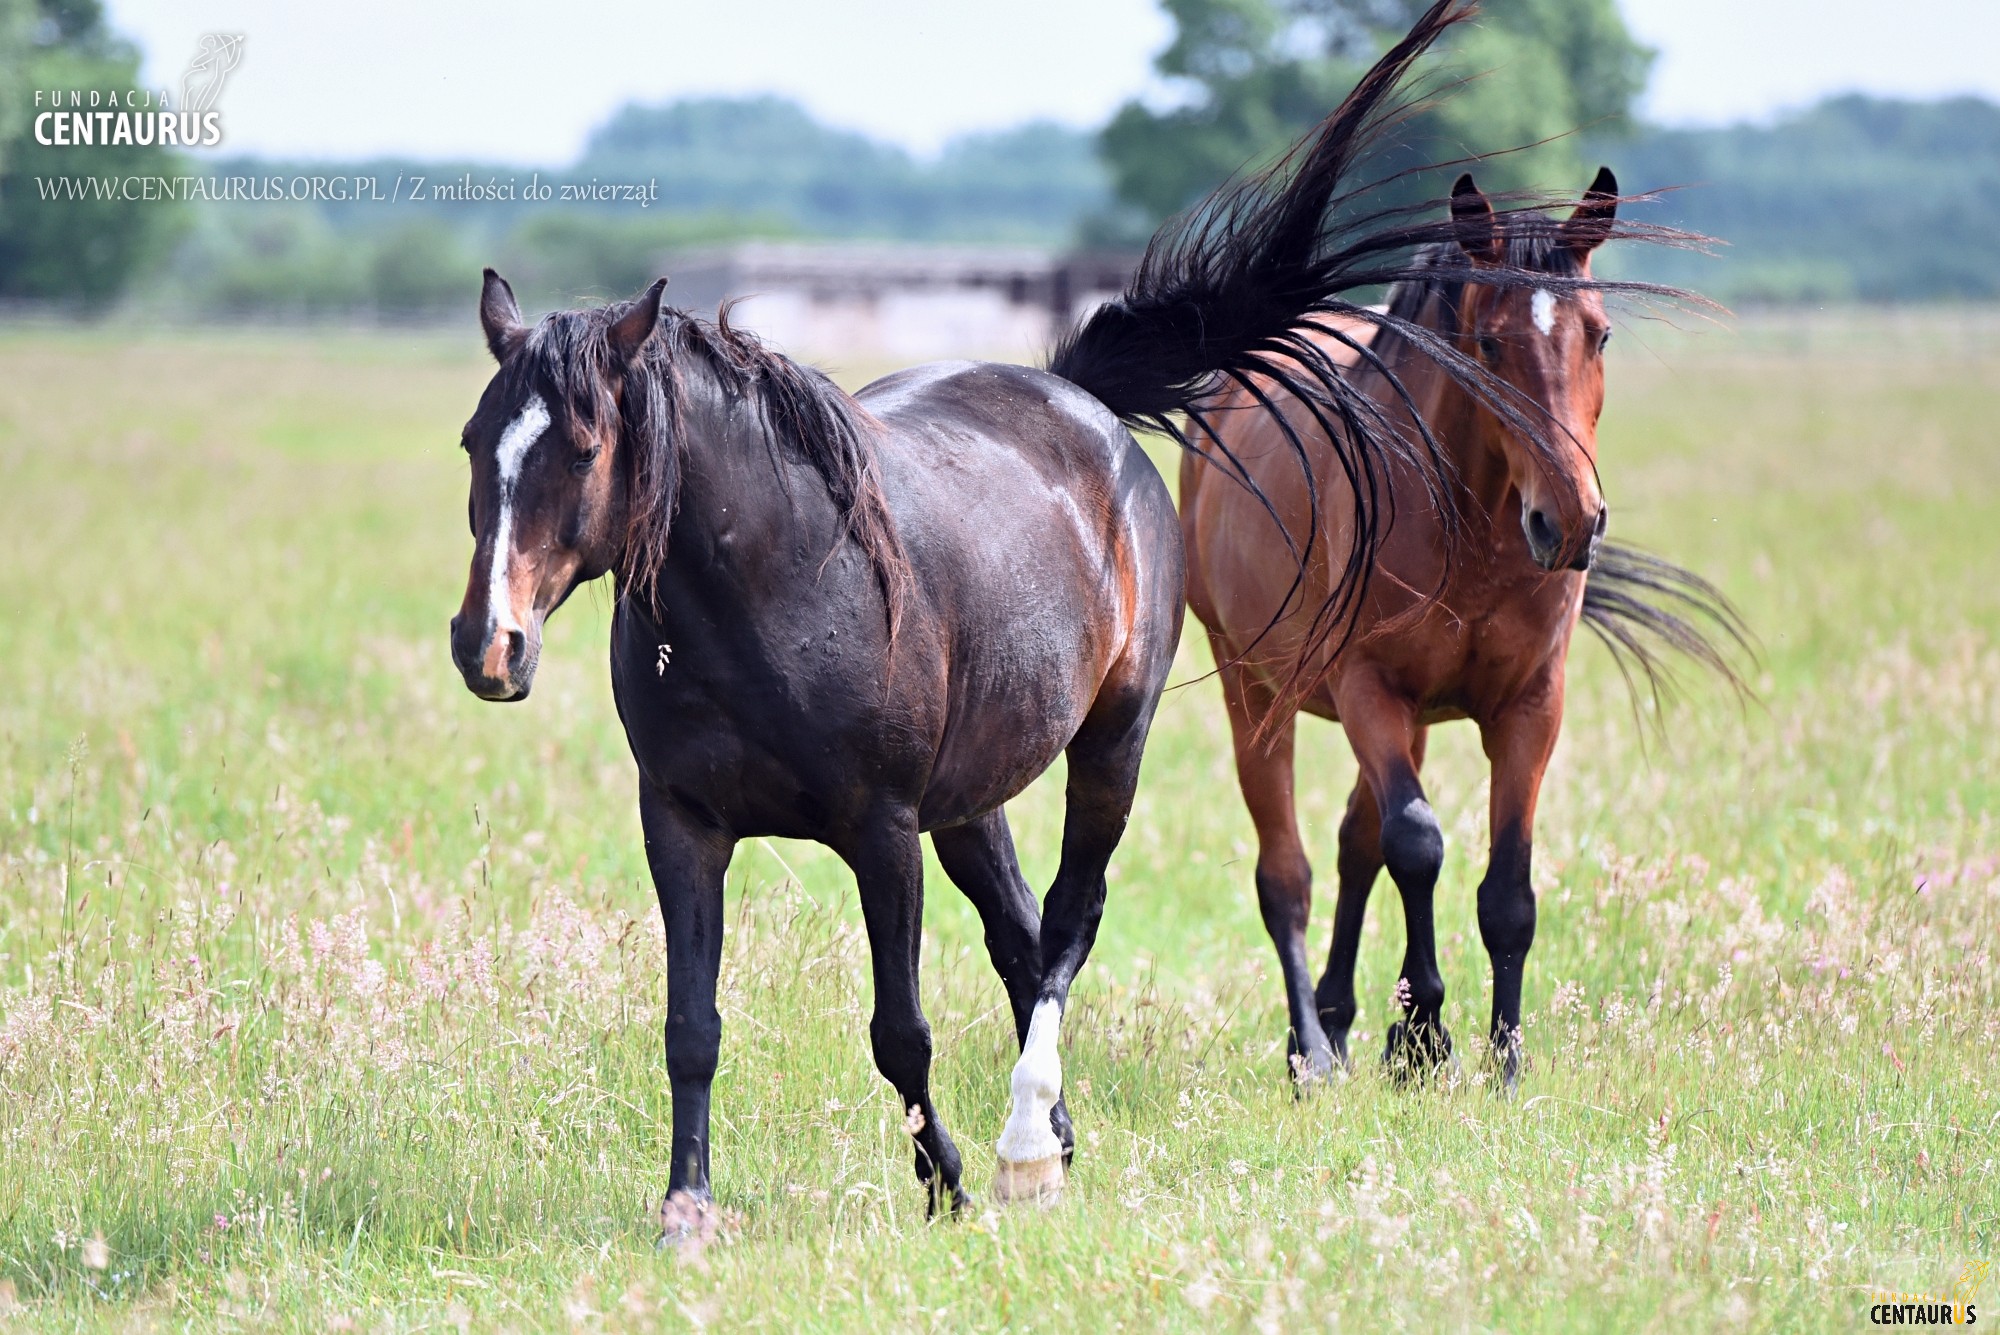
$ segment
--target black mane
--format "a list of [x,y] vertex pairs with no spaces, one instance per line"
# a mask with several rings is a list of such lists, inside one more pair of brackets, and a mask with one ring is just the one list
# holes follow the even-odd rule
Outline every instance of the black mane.
[[[608,338],[611,325],[631,309],[628,302],[594,308],[553,312],[539,322],[503,370],[510,398],[546,387],[561,411],[586,428],[618,416],[629,487],[630,516],[618,576],[621,593],[656,611],[656,578],[666,559],[671,526],[679,502],[687,413],[698,376],[726,395],[751,400],[774,449],[813,466],[842,517],[841,539],[854,538],[876,571],[894,627],[910,571],[879,488],[874,451],[874,421],[826,375],[766,347],[755,335],[729,325],[726,308],[713,323],[674,309],[662,309],[658,326],[632,366],[620,365]],[[611,388],[623,377],[622,409]]]

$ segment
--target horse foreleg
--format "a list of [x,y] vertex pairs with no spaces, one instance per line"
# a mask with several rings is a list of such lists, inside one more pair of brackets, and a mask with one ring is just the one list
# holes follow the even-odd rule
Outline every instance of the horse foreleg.
[[646,855],[663,916],[668,959],[668,1014],[664,1036],[672,1109],[671,1163],[668,1194],[662,1206],[663,1241],[671,1243],[699,1230],[710,1200],[710,1094],[718,1060],[721,1026],[716,997],[724,924],[724,878],[733,848],[732,839],[706,826],[642,781],[639,801]]
[[1364,779],[1372,789],[1381,818],[1381,855],[1400,893],[1405,915],[1407,940],[1399,993],[1406,1015],[1388,1029],[1383,1062],[1401,1079],[1451,1061],[1452,1044],[1441,1018],[1445,991],[1436,956],[1432,901],[1443,858],[1442,830],[1418,779],[1419,734],[1415,706],[1367,674],[1356,673],[1338,689],[1338,711]]
[[1525,961],[1534,939],[1537,911],[1530,875],[1533,823],[1541,781],[1556,741],[1562,716],[1563,684],[1559,666],[1555,673],[1482,728],[1482,742],[1492,767],[1490,809],[1490,861],[1477,896],[1479,928],[1492,963],[1494,984],[1490,1039],[1502,1086],[1510,1093],[1518,1081],[1521,1048],[1520,1011]]
[[930,1214],[947,1207],[954,1213],[968,1202],[961,1185],[962,1159],[939,1118],[928,1084],[933,1051],[932,1032],[920,1006],[919,955],[924,895],[922,855],[914,810],[900,809],[885,813],[862,832],[856,844],[838,849],[855,874],[869,941],[875,998],[870,1025],[871,1044],[878,1068],[897,1091],[914,1144],[916,1177],[927,1186]]
[[1255,882],[1261,916],[1279,958],[1288,1011],[1288,1068],[1301,1089],[1325,1078],[1332,1072],[1337,1055],[1323,1026],[1307,955],[1306,938],[1312,902],[1312,870],[1298,830],[1295,801],[1296,713],[1259,731],[1274,704],[1272,694],[1232,659],[1225,643],[1211,636],[1232,731],[1238,781],[1259,842]]

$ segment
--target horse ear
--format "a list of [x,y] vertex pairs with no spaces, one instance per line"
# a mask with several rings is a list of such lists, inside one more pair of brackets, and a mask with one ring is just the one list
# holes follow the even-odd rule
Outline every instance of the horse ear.
[[1452,190],[1450,204],[1452,218],[1456,226],[1456,239],[1466,254],[1476,262],[1499,263],[1503,254],[1499,229],[1490,203],[1477,187],[1470,172],[1460,175]]
[[496,361],[505,362],[526,337],[526,331],[517,302],[509,284],[490,267],[484,270],[484,280],[479,313],[487,344]]
[[658,279],[611,324],[608,335],[613,352],[624,362],[628,364],[636,359],[647,338],[651,335],[658,323],[664,294],[669,280],[664,276]]
[[1618,185],[1615,176],[1608,167],[1601,167],[1578,206],[1561,227],[1562,240],[1580,261],[1610,238],[1617,211]]

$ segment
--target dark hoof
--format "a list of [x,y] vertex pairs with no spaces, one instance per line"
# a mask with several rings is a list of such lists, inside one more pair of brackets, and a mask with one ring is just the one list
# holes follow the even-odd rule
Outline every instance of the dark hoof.
[[1288,1053],[1288,1069],[1292,1080],[1295,1097],[1302,1099],[1346,1073],[1344,1062],[1330,1046],[1300,1052],[1294,1045]]
[[1062,1159],[1065,1170],[1072,1164],[1075,1151],[1075,1135],[1072,1122],[1067,1112],[1064,1099],[1059,1097],[1050,1112],[1051,1128],[1062,1148]]
[[717,1237],[721,1220],[706,1189],[697,1192],[685,1190],[671,1192],[663,1201],[660,1211],[661,1235],[655,1249],[692,1255],[697,1254]]
[[1456,1079],[1460,1069],[1449,1034],[1441,1025],[1431,1024],[1414,1025],[1406,1019],[1392,1024],[1388,1032],[1382,1060],[1385,1069],[1398,1086],[1425,1082],[1441,1074],[1448,1079]]
[[927,1198],[927,1218],[935,1220],[942,1215],[947,1218],[958,1218],[971,1203],[971,1198],[959,1183],[953,1183],[944,1189],[926,1182]]

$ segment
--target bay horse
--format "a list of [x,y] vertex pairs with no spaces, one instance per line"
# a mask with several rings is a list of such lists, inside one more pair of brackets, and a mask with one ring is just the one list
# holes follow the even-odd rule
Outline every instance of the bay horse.
[[[1255,892],[1281,965],[1289,1019],[1288,1059],[1302,1087],[1349,1063],[1356,957],[1368,894],[1385,865],[1402,898],[1408,941],[1383,1063],[1404,1078],[1451,1059],[1431,909],[1443,854],[1442,830],[1418,778],[1431,725],[1470,718],[1491,764],[1489,868],[1477,891],[1477,919],[1494,974],[1489,1040],[1505,1089],[1519,1080],[1521,982],[1537,919],[1530,869],[1536,800],[1562,721],[1567,650],[1580,616],[1661,689],[1655,646],[1664,641],[1741,684],[1701,624],[1706,618],[1746,648],[1739,619],[1714,587],[1658,558],[1603,545],[1609,513],[1596,477],[1596,425],[1604,400],[1604,349],[1612,334],[1602,289],[1590,274],[1591,255],[1615,231],[1616,177],[1604,168],[1566,219],[1527,209],[1497,213],[1467,173],[1450,195],[1450,236],[1421,248],[1417,275],[1392,287],[1386,308],[1309,322],[1307,336],[1345,366],[1370,403],[1344,420],[1283,389],[1244,382],[1202,404],[1197,415],[1214,448],[1182,455],[1180,487],[1191,609],[1208,631],[1232,730],[1238,780],[1258,838]],[[1338,832],[1338,888],[1328,965],[1315,986],[1305,953],[1313,880],[1295,812],[1294,749],[1300,710],[1342,725],[1360,769]],[[1352,468],[1348,434],[1365,421],[1425,443],[1443,459],[1441,474],[1423,473],[1399,457],[1373,475]],[[1387,515],[1386,524],[1362,531],[1352,514]],[[1309,475],[1291,465],[1301,447],[1314,464]],[[1226,482],[1247,474],[1255,492]]]
[[[739,840],[766,835],[816,840],[834,849],[856,875],[874,979],[873,1056],[903,1102],[931,1212],[963,1206],[962,1163],[928,1086],[933,1041],[919,1001],[918,954],[923,898],[921,834],[980,914],[1020,1042],[995,1191],[1007,1199],[1057,1193],[1075,1140],[1062,1100],[1059,1029],[1070,986],[1091,949],[1106,899],[1105,873],[1133,801],[1143,746],[1182,626],[1185,558],[1170,492],[1130,430],[1186,409],[1228,377],[1259,371],[1306,394],[1346,395],[1331,363],[1276,363],[1301,318],[1333,308],[1359,271],[1324,248],[1327,211],[1413,60],[1468,9],[1439,0],[1279,170],[1227,188],[1156,239],[1129,290],[1069,333],[1043,370],[970,361],[900,371],[852,395],[738,329],[663,306],[664,278],[634,301],[524,321],[509,284],[486,271],[479,318],[498,368],[465,428],[474,554],[450,646],[466,686],[485,700],[524,700],[533,684],[544,620],[583,583],[610,573],[617,588],[609,656],[617,705],[635,761],[645,849],[667,931],[669,1012],[664,1033],[673,1125],[666,1217],[670,1237],[711,1200],[710,1092],[722,1031],[716,1001],[727,865]],[[1040,912],[1016,859],[1004,807],[1062,753],[1069,761],[1060,866]]]

